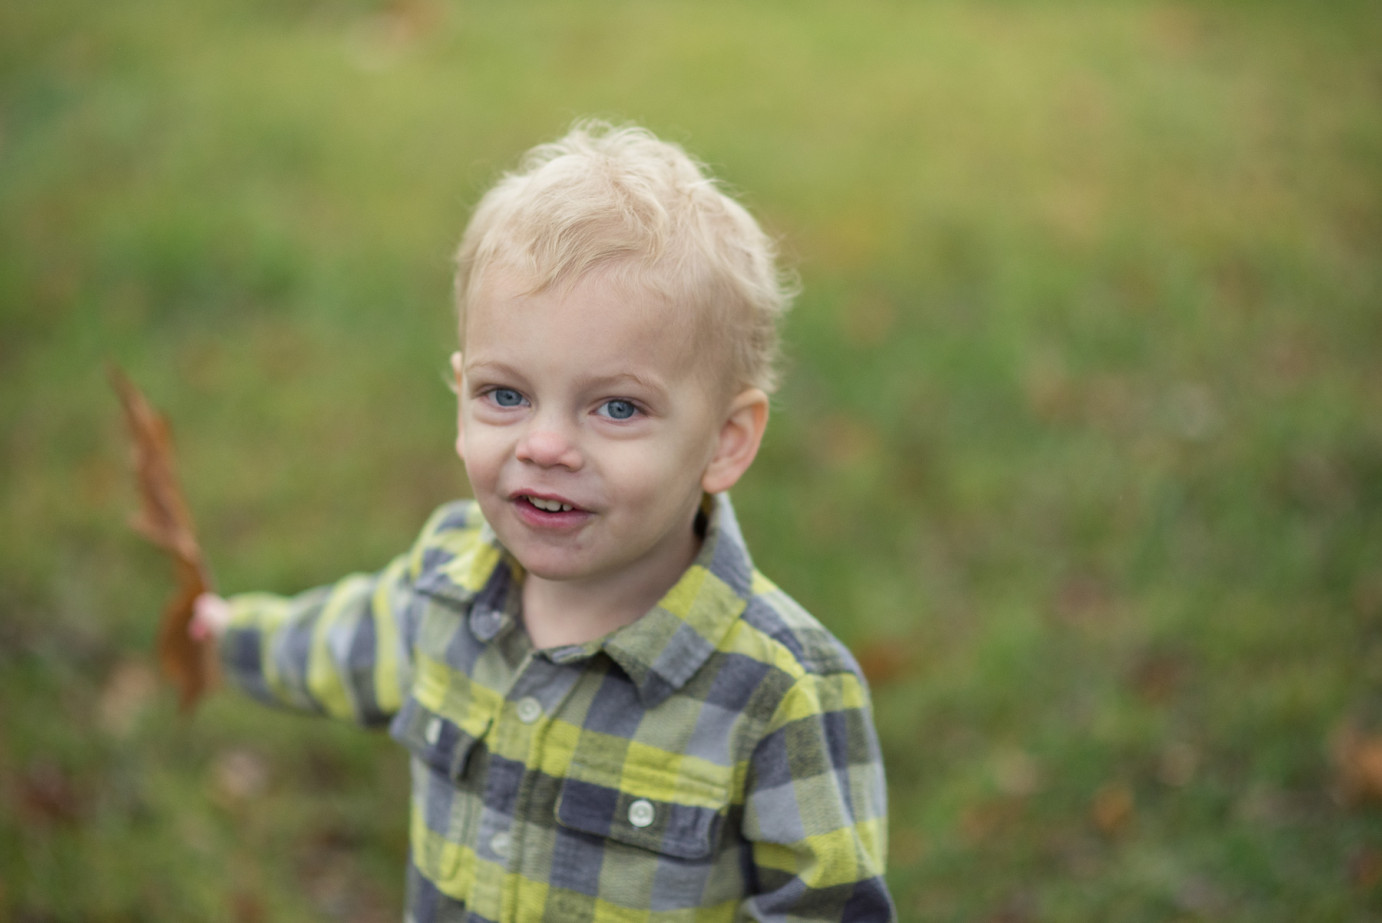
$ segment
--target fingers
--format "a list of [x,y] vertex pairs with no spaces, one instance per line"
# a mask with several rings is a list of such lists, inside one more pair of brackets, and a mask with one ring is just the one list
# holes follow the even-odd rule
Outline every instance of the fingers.
[[188,633],[194,640],[201,641],[219,638],[227,628],[230,618],[230,605],[221,597],[211,593],[204,593],[197,597],[193,606],[193,617],[188,626]]

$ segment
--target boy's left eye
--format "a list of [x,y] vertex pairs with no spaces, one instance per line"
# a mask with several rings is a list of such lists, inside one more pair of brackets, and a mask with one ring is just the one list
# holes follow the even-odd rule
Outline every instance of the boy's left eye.
[[626,420],[632,418],[638,411],[636,405],[630,401],[621,399],[612,399],[604,403],[599,410],[600,414],[615,420]]

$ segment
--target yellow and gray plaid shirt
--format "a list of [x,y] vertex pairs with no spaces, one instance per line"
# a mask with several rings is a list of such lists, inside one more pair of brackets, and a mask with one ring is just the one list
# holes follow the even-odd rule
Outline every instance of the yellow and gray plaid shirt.
[[591,643],[535,651],[520,626],[520,571],[469,500],[446,505],[434,514],[413,549],[373,576],[356,576],[291,599],[257,594],[232,598],[232,626],[222,640],[222,659],[230,681],[265,701],[388,727],[413,756],[408,921],[636,921],[654,923],[765,920],[888,921],[894,914],[883,878],[886,836],[885,784],[867,689],[854,660],[832,634],[753,568],[727,497],[714,498],[699,557],[658,605],[636,622]]

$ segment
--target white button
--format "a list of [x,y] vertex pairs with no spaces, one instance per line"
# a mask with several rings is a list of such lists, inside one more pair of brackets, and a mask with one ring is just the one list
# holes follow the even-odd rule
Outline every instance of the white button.
[[502,858],[508,858],[511,842],[511,836],[509,832],[500,832],[493,837],[490,843],[492,851],[498,856]]
[[643,828],[652,824],[655,814],[653,805],[647,800],[639,799],[630,804],[628,815],[629,823],[638,828]]
[[440,737],[442,729],[442,718],[433,716],[427,725],[424,732],[424,738],[429,745],[435,745],[438,741]]
[[519,720],[526,724],[531,724],[538,720],[541,716],[543,712],[540,702],[536,699],[532,697],[525,697],[517,702],[517,713]]

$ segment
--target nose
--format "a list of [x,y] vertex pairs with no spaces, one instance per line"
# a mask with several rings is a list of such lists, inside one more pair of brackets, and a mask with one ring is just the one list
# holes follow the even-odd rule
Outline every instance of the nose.
[[545,468],[564,467],[574,471],[582,466],[582,456],[574,439],[557,426],[545,424],[539,420],[521,436],[516,448],[516,456],[519,461],[527,462]]

